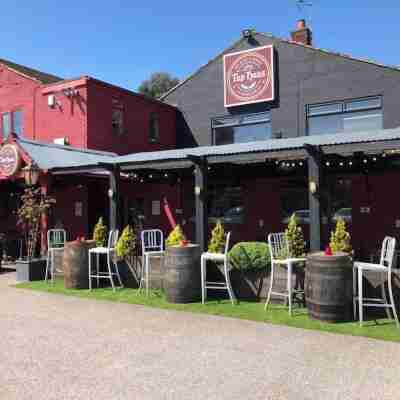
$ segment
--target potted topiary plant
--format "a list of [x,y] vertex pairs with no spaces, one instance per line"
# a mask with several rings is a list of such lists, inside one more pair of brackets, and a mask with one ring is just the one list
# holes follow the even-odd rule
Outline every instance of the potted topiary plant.
[[285,235],[289,245],[289,257],[298,258],[304,257],[306,252],[305,249],[305,244],[303,232],[301,227],[298,223],[297,218],[294,213],[290,218],[287,228],[285,231]]
[[173,303],[186,303],[200,300],[201,292],[200,267],[200,249],[199,245],[189,243],[184,234],[180,225],[177,224],[166,240],[165,269],[163,284],[167,300]]
[[136,246],[137,239],[133,229],[129,224],[124,229],[121,235],[118,240],[116,247],[116,252],[118,259],[118,266],[121,278],[125,287],[129,287],[133,286],[128,271],[130,271],[135,281],[134,287],[138,286],[140,277],[139,272],[136,267],[137,267]]
[[330,244],[324,252],[319,252],[309,255],[307,259],[306,270],[306,286],[305,290],[308,313],[313,318],[329,322],[333,322],[350,320],[352,316],[353,277],[352,270],[353,266],[351,254],[350,234],[347,232],[344,220],[340,218],[337,222],[335,231],[331,232],[331,239]]
[[107,233],[107,226],[105,225],[103,221],[103,217],[100,217],[96,225],[95,226],[93,233],[93,239],[95,242],[97,247],[101,247],[105,246],[106,239]]
[[216,224],[211,233],[211,237],[210,242],[208,248],[208,252],[213,253],[223,253],[225,250],[225,231],[223,226],[221,222],[218,220]]
[[44,216],[47,215],[50,209],[55,202],[55,199],[47,195],[42,194],[41,189],[33,187],[27,187],[21,197],[21,205],[17,211],[17,224],[21,226],[24,231],[27,251],[26,258],[17,260],[16,264],[17,280],[22,281],[43,280],[45,277],[46,263],[46,259],[37,255],[43,253],[40,247],[41,227],[41,221]]

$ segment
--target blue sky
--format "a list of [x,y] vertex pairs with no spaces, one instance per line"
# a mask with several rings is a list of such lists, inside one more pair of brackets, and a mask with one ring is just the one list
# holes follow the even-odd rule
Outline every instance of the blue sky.
[[[300,14],[294,0],[232,1],[220,0],[184,1],[170,0],[158,1],[117,0],[109,1],[99,0],[39,1],[3,2],[0,17],[1,57],[67,78],[83,75],[89,75],[133,90],[154,71],[167,71],[181,78],[185,77],[240,37],[241,30],[250,27],[282,37],[287,38]],[[387,64],[400,65],[400,58],[398,33],[400,14],[400,0],[371,1],[351,0],[343,1],[313,0],[311,22],[316,46],[350,54],[354,56],[374,59]]]

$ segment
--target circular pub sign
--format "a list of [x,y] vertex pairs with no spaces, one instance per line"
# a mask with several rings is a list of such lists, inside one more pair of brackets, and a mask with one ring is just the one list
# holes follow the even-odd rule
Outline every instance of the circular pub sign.
[[4,176],[11,176],[15,174],[19,170],[21,163],[21,159],[18,150],[16,146],[11,144],[5,144],[0,150],[0,173]]
[[225,90],[225,107],[273,100],[273,51],[272,46],[265,46],[254,49],[228,54],[224,56]]

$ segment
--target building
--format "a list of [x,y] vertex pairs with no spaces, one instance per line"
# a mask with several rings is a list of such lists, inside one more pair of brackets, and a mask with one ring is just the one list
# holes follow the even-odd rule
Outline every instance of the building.
[[[3,142],[10,145],[1,158],[0,188],[1,196],[0,213],[2,217],[1,230],[7,236],[9,253],[15,256],[18,242],[22,234],[16,223],[15,213],[18,206],[16,201],[24,186],[22,167],[33,164],[41,169],[40,182],[43,191],[56,197],[57,205],[51,217],[50,225],[65,226],[72,239],[78,235],[89,235],[99,216],[104,216],[108,221],[108,205],[107,198],[98,194],[108,190],[108,182],[103,174],[93,174],[56,177],[47,173],[49,168],[62,165],[67,166],[83,160],[98,160],[128,153],[176,148],[176,108],[167,104],[87,76],[67,80],[4,60],[0,60],[0,130]],[[121,204],[126,222],[131,208],[140,209],[140,213],[146,214],[145,204],[150,203],[154,194],[149,190],[147,194],[139,193],[134,187],[123,184],[124,196]],[[161,225],[165,222],[156,217],[153,222]]]
[[[130,208],[145,215],[144,226],[161,226],[166,234],[170,225],[160,209],[164,196],[189,237],[205,245],[208,230],[219,218],[233,234],[233,240],[264,240],[267,233],[283,230],[290,215],[296,214],[314,250],[328,243],[330,230],[340,216],[348,223],[357,254],[369,256],[378,248],[385,235],[398,236],[400,225],[399,203],[400,193],[395,184],[399,176],[400,132],[400,114],[398,110],[400,91],[400,69],[313,47],[312,31],[300,20],[289,41],[251,30],[243,31],[240,39],[163,96],[160,103],[89,78],[66,81],[41,82],[38,89],[31,89],[41,101],[42,115],[44,120],[26,136],[35,140],[67,139],[71,144],[85,149],[107,151],[115,154],[98,153],[84,160],[74,154],[74,160],[64,160],[47,168],[47,174],[56,184],[56,194],[63,187],[76,190],[94,181],[93,196],[63,194],[68,212],[77,214],[75,206],[84,198],[84,205],[94,216],[81,219],[81,229],[87,233],[98,215],[104,214],[108,204],[107,191],[109,184],[117,196],[110,196],[110,225],[122,225]],[[68,114],[52,121],[50,116],[57,113],[58,102],[67,104]],[[84,117],[75,98],[77,93],[86,96]],[[128,108],[114,92],[125,94],[134,105]],[[8,117],[15,131],[20,125],[18,114]],[[140,121],[132,116],[139,108],[147,116]],[[132,123],[132,134],[124,133],[129,119]],[[101,174],[110,176],[110,181],[103,179],[103,186],[98,186]],[[16,137],[17,145],[27,146],[26,140]],[[153,136],[159,137],[160,143],[148,143]],[[159,135],[152,135],[154,125],[158,125]],[[65,152],[65,146],[57,149]]]

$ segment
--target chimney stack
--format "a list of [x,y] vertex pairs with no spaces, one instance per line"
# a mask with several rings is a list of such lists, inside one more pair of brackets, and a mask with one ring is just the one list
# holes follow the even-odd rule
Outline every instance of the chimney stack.
[[304,19],[300,19],[297,23],[296,30],[292,32],[291,33],[291,37],[292,41],[306,45],[312,45],[312,33],[310,29],[306,26],[306,23]]

